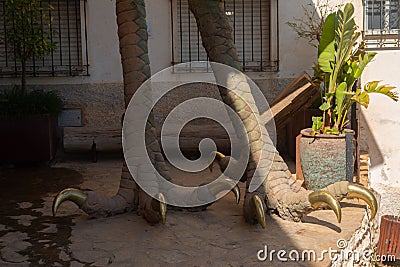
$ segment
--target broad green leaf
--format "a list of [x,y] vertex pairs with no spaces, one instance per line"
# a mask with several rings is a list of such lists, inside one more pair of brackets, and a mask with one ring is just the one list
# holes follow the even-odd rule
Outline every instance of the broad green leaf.
[[318,49],[318,61],[321,71],[331,73],[333,70],[332,65],[335,60],[335,26],[336,14],[332,12],[326,19],[322,31],[320,43]]
[[344,106],[345,94],[347,90],[347,84],[346,82],[342,82],[336,89],[336,94],[335,94],[337,110],[337,114],[339,117],[342,113],[342,107]]
[[345,18],[347,17],[348,18],[352,17],[354,14],[354,8],[353,4],[349,3],[348,2],[345,6],[343,13]]
[[383,94],[387,96],[393,100],[397,102],[399,98],[399,96],[397,92],[393,91],[391,91],[397,87],[386,85],[380,85],[379,87],[379,82],[381,81],[373,81],[368,83],[364,86],[364,88],[365,92],[370,93],[378,93]]
[[367,82],[369,83],[365,84],[364,89],[365,91],[369,93],[369,92],[373,92],[377,88],[379,83],[381,82],[379,81],[370,81],[372,82]]
[[354,78],[356,79],[360,78],[362,74],[362,73],[367,65],[368,64],[370,63],[377,53],[375,52],[369,52],[364,55],[360,54],[359,57],[359,62],[360,63],[356,64],[356,68],[353,64]]
[[369,96],[367,92],[361,92],[363,93],[358,93],[351,98],[351,100],[357,102],[366,108],[368,108],[370,100]]
[[323,124],[323,118],[321,117],[317,117],[313,116],[312,119],[313,122],[312,129],[314,132],[317,132],[322,128]]
[[328,102],[324,102],[319,108],[321,111],[325,111],[329,109],[330,107],[329,103]]
[[357,26],[353,17],[354,11],[354,6],[349,3],[345,7],[344,11],[339,10],[337,13],[337,26],[335,30],[335,65],[331,76],[330,83],[329,91],[333,92],[338,81],[339,74],[343,72],[343,67],[350,58],[352,54],[354,44],[356,43],[357,39],[360,35],[360,32],[356,32]]

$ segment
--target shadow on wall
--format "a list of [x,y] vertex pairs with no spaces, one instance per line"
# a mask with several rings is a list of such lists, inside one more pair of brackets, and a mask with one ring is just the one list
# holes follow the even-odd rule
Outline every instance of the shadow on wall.
[[360,134],[361,142],[361,150],[366,150],[369,154],[370,167],[378,166],[384,163],[384,159],[382,154],[380,150],[374,135],[373,135],[370,127],[367,121],[363,112],[361,110],[360,115],[361,136]]

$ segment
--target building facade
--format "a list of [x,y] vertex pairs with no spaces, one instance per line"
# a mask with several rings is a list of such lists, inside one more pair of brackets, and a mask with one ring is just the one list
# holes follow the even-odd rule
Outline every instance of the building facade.
[[[79,109],[82,113],[82,127],[118,128],[123,110],[123,89],[115,10],[115,0],[42,0],[43,4],[50,4],[53,8],[49,14],[53,19],[54,40],[58,49],[45,59],[30,63],[30,77],[27,83],[33,88],[58,91],[64,100],[66,109]],[[235,42],[245,71],[260,87],[268,101],[272,101],[279,92],[294,78],[305,70],[312,75],[312,63],[316,61],[316,49],[298,36],[286,23],[304,15],[303,6],[310,7],[317,5],[317,0],[286,1],[282,0],[225,0],[225,9],[234,30]],[[176,80],[189,81],[196,75],[201,75],[212,80],[207,63],[189,63],[193,61],[208,61],[193,17],[189,12],[187,0],[147,0],[147,7],[149,42],[149,51],[152,74],[178,63],[186,63],[170,73],[170,79]],[[399,1],[385,0],[354,1],[356,9],[356,20],[362,31],[368,49],[380,52],[366,70],[362,78],[362,83],[373,80],[382,80],[386,83],[400,87],[399,18]],[[372,185],[383,184],[400,187],[400,163],[400,139],[396,137],[400,124],[400,104],[378,95],[372,97],[370,108],[362,111],[363,147],[370,152],[370,181]],[[0,56],[0,86],[6,88],[20,81],[13,76],[20,73],[20,68],[8,53],[3,41]],[[178,94],[161,102],[160,113],[182,100]],[[207,95],[218,97],[214,88],[202,88]],[[198,90],[185,93],[186,97],[196,96]],[[340,1],[329,1],[332,6]],[[4,24],[3,30],[11,25]]]

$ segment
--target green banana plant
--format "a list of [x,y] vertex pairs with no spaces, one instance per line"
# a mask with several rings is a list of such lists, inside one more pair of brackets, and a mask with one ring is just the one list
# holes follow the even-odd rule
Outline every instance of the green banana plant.
[[323,112],[323,117],[313,117],[313,124],[312,128],[315,134],[319,133],[330,134],[341,134],[348,123],[347,114],[352,104],[356,102],[367,108],[370,100],[369,93],[380,93],[385,95],[398,102],[398,94],[394,91],[395,87],[386,85],[379,85],[380,81],[373,81],[368,83],[362,88],[353,89],[356,82],[361,76],[366,66],[372,61],[376,54],[375,52],[367,52],[365,51],[363,42],[357,43],[361,34],[354,20],[354,8],[353,4],[347,3],[343,10],[339,10],[328,15],[324,23],[319,46],[318,47],[318,63],[314,67],[314,81],[321,89],[321,94],[322,104],[320,108]]

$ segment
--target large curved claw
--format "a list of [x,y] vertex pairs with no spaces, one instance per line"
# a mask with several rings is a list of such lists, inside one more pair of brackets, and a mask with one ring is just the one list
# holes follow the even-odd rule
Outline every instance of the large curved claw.
[[[221,172],[232,179],[239,170],[235,170],[235,166],[240,166],[240,164],[238,160],[230,156],[226,156],[220,152],[216,151],[215,154],[215,162],[217,163],[219,167]],[[241,182],[245,182],[247,179],[245,172],[242,177],[240,179]],[[233,169],[230,169],[229,172],[230,173],[226,172],[229,164],[233,164],[231,165]],[[212,171],[212,165],[211,163],[210,167],[211,173]]]
[[165,224],[166,222],[167,205],[166,202],[165,197],[162,193],[158,193],[156,196],[156,198],[159,202],[159,206],[160,214],[162,219],[162,223]]
[[[223,153],[216,151],[212,153],[215,153],[215,160],[213,161],[216,161],[220,167],[221,169],[221,159],[222,161],[225,157],[226,159],[226,157]],[[210,172],[213,172],[212,165],[211,163],[209,166]]]
[[327,191],[320,190],[312,193],[308,195],[309,201],[314,209],[317,209],[320,205],[325,204],[326,204],[333,210],[336,215],[338,222],[341,223],[341,207],[339,202],[332,194]]
[[251,202],[252,204],[257,217],[257,219],[261,226],[265,229],[266,227],[266,218],[264,209],[263,204],[261,199],[258,195],[254,195]]
[[217,195],[221,192],[227,190],[231,190],[235,195],[236,199],[236,203],[239,204],[240,200],[240,190],[237,184],[232,180],[228,178],[224,178],[226,179],[222,179],[221,181],[217,183],[213,183],[207,186],[208,190],[214,195],[216,196]]
[[238,185],[236,185],[230,190],[235,194],[236,200],[236,204],[238,205],[240,201],[241,196],[240,193],[240,189]]
[[377,212],[378,206],[377,200],[376,199],[372,192],[370,191],[366,188],[360,185],[349,183],[348,188],[348,193],[347,197],[352,198],[358,198],[364,200],[369,206],[371,210],[371,216],[370,220],[374,219],[375,216]]
[[54,216],[56,215],[58,208],[63,202],[67,201],[71,201],[78,205],[79,208],[83,205],[87,198],[87,194],[80,190],[72,188],[67,188],[58,193],[53,202],[52,211]]
[[215,152],[217,157],[217,158],[222,159],[226,157],[223,153],[217,151]]

